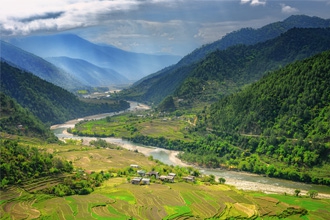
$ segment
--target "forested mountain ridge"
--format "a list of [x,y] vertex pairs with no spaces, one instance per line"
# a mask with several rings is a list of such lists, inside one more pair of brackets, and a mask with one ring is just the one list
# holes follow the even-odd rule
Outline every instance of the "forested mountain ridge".
[[291,180],[324,184],[330,185],[329,169],[330,165],[330,147],[329,142],[330,132],[330,50],[310,58],[296,62],[266,75],[259,81],[247,87],[241,91],[225,97],[214,104],[207,110],[198,116],[199,121],[195,129],[206,137],[183,149],[185,153],[181,155],[182,159],[201,165],[216,167],[222,166],[233,167],[237,169]]
[[129,103],[122,101],[115,101],[111,103],[94,104],[81,101],[76,96],[62,88],[54,85],[46,81],[41,79],[34,75],[11,66],[5,62],[1,62],[1,84],[0,91],[15,99],[19,104],[28,109],[43,122],[52,124],[57,123],[61,123],[71,119],[89,115],[123,110],[129,107]]
[[[217,50],[222,50],[226,49],[230,46],[241,44],[250,45],[272,39],[294,27],[305,28],[323,28],[330,27],[330,19],[325,20],[317,17],[311,17],[303,15],[294,15],[296,16],[291,16],[283,21],[270,24],[258,29],[246,28],[228,34],[221,39],[217,41],[197,49],[183,58],[176,64],[163,69],[136,82],[133,86],[122,93],[125,96],[129,98],[141,101],[156,102],[160,102],[165,97],[173,92],[181,83],[183,78],[185,78],[185,68],[191,69],[194,63],[199,62],[209,54]],[[164,91],[163,94],[153,94],[152,90],[160,84],[167,75],[178,76],[178,80],[171,83],[167,83],[168,87],[163,87]]]
[[264,77],[241,92],[225,97],[210,107],[210,115],[208,119],[209,125],[213,129],[217,131],[229,133],[237,132],[239,133],[260,135],[301,139],[306,139],[323,142],[330,140],[330,50],[311,58],[298,62],[289,65]]
[[257,81],[267,72],[275,70],[292,62],[306,58],[326,50],[330,50],[330,28],[324,29],[302,29],[294,28],[274,39],[265,42],[250,46],[240,45],[231,47],[223,51],[216,51],[208,55],[206,59],[196,65],[189,75],[174,93],[175,96],[183,100],[180,104],[182,105],[193,106],[197,103],[211,103],[225,96],[234,92],[248,84]]
[[192,61],[196,61],[201,59],[211,52],[217,50],[223,50],[231,46],[236,45],[242,44],[247,45],[251,45],[269,40],[277,37],[289,30],[293,28],[326,28],[330,27],[330,19],[324,19],[317,17],[312,17],[304,15],[293,15],[282,21],[276,22],[269,24],[257,29],[249,28],[243,28],[237,31],[229,33],[219,40],[209,44],[203,46],[197,49],[190,54],[185,58]]
[[0,132],[4,132],[10,134],[17,135],[21,135],[31,137],[37,137],[44,140],[52,141],[56,141],[57,139],[53,133],[47,128],[46,128],[44,124],[28,110],[23,108],[14,100],[8,96],[1,92],[0,93]]
[[[207,105],[226,95],[233,93],[248,84],[258,80],[266,73],[297,60],[309,57],[323,51],[330,49],[330,29],[306,29],[294,28],[274,39],[261,43],[249,46],[243,45],[233,46],[225,50],[212,52],[203,60],[194,64],[180,68],[168,74],[161,77],[160,75],[142,82],[138,85],[148,87],[144,93],[136,87],[128,89],[135,92],[136,97],[128,96],[140,100],[158,103],[167,95],[173,95],[179,100],[178,107],[188,108]],[[124,96],[126,91],[123,91]]]
[[58,68],[54,65],[39,57],[35,55],[3,41],[0,41],[1,46],[0,49],[0,58],[13,66],[32,73],[40,78],[66,89],[72,91],[86,86],[76,78],[69,74],[63,70]]

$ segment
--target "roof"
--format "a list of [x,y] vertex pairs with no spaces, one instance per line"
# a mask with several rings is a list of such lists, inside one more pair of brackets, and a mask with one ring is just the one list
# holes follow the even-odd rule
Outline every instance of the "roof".
[[135,177],[130,181],[141,181],[142,178],[140,177]]
[[153,171],[151,171],[145,174],[149,175],[159,175],[159,172]]

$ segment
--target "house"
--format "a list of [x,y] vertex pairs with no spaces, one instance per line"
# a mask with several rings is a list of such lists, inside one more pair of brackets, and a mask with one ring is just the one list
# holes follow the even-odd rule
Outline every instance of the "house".
[[172,182],[173,184],[175,176],[167,176],[167,180],[168,182]]
[[174,182],[174,176],[168,176],[170,175],[164,176],[166,175],[161,175],[159,178],[161,181]]
[[145,176],[146,173],[147,172],[143,170],[139,170],[137,171],[138,175],[143,176]]
[[149,178],[135,177],[131,180],[131,182],[132,184],[137,185],[150,185],[150,180]]
[[150,179],[148,178],[142,178],[140,185],[141,184],[146,185],[150,185]]
[[151,172],[146,173],[146,176],[152,177],[153,175],[157,180],[159,177],[159,172],[153,171],[149,171]]
[[194,182],[195,181],[195,177],[193,176],[186,176],[188,177],[183,177],[183,181],[184,180],[187,182]]
[[167,177],[168,176],[162,175],[158,178],[162,181],[165,181]]
[[142,177],[134,177],[131,181],[131,183],[136,185],[140,184],[140,183],[142,179]]
[[177,175],[174,173],[169,173],[168,176],[172,176],[175,177]]

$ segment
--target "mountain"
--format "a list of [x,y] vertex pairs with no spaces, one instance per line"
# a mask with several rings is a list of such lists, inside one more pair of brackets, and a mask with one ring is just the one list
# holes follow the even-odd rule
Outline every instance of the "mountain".
[[225,132],[235,132],[261,135],[272,135],[290,138],[313,138],[317,136],[318,140],[326,141],[330,141],[330,126],[329,122],[330,116],[330,48],[329,50],[310,58],[300,61],[291,64],[267,75],[242,91],[226,97],[213,104],[210,108],[210,124],[213,129]]
[[330,19],[324,19],[317,17],[312,17],[304,15],[293,15],[284,20],[269,24],[257,29],[249,28],[243,28],[237,31],[229,33],[219,40],[209,44],[197,49],[190,54],[180,62],[189,63],[199,60],[203,58],[209,53],[216,50],[223,50],[231,46],[241,44],[247,45],[251,45],[269,40],[279,36],[283,33],[293,28],[325,28],[330,27]]
[[224,96],[236,91],[248,84],[258,80],[269,71],[274,70],[291,62],[308,57],[320,52],[330,49],[330,28],[326,29],[302,29],[294,28],[274,39],[261,43],[249,46],[243,45],[234,46],[222,51],[218,50],[208,55],[205,59],[190,65],[184,66],[177,69],[163,70],[167,74],[159,74],[141,82],[137,85],[129,89],[122,92],[123,96],[141,101],[147,101],[156,103],[160,102],[163,98],[169,95],[174,95],[179,101],[178,106],[189,108],[193,106],[203,106],[213,102]]
[[42,79],[64,88],[68,90],[73,90],[78,88],[87,87],[76,78],[52,64],[41,58],[35,55],[25,51],[15,46],[0,40],[1,47],[0,48],[0,54],[1,60],[4,60],[14,66],[21,69],[26,71],[31,72]]
[[[330,27],[330,19],[325,20],[317,17],[311,17],[303,15],[298,15],[294,16],[291,16],[283,21],[270,24],[258,29],[244,28],[238,31],[231,32],[218,41],[203,46],[197,49],[183,58],[175,65],[165,68],[138,81],[130,88],[124,91],[123,95],[131,99],[142,101],[146,101],[158,103],[165,97],[173,93],[185,78],[189,71],[192,71],[194,64],[201,61],[203,59],[209,54],[217,50],[224,50],[231,46],[242,44],[247,45],[251,45],[269,40],[279,36],[294,27],[309,28],[323,28]],[[161,87],[162,94],[160,92],[153,93],[157,87],[163,84],[167,84]],[[176,78],[170,82],[165,79],[171,78],[172,76]]]
[[104,113],[123,110],[129,107],[129,103],[122,101],[114,101],[110,102],[104,101],[98,104],[95,104],[82,101],[77,97],[63,88],[54,85],[28,72],[22,71],[22,70],[12,66],[5,62],[1,62],[0,91],[13,98],[22,106],[28,109],[43,122],[51,124],[62,123],[68,120],[89,115]]
[[45,140],[46,139],[51,142],[52,141],[56,141],[57,139],[53,133],[36,117],[28,110],[19,105],[15,100],[1,92],[0,93],[0,131],[10,134],[27,136],[32,137],[37,137]]
[[75,59],[67,57],[50,57],[45,59],[56,66],[70,73],[81,82],[86,85],[93,87],[98,86],[106,86],[118,84],[125,84],[130,83],[128,79],[117,72],[113,70],[99,67],[88,62],[84,60],[79,59]]
[[201,139],[192,146],[188,144],[181,159],[200,165],[217,167],[224,166],[274,177],[312,183],[330,185],[329,171],[330,167],[330,150],[329,146],[330,136],[330,49],[310,58],[295,62],[266,75],[257,82],[250,85],[238,92],[225,97],[216,102],[199,115],[198,120],[194,130],[199,132]]
[[176,63],[181,57],[169,55],[153,55],[138,53],[134,53],[122,50],[112,46],[97,45],[79,37],[79,36],[71,34],[56,34],[58,35],[36,36],[32,36],[28,37],[11,39],[10,42],[18,47],[44,58],[49,57],[66,57],[84,60],[99,67],[111,69],[116,71],[130,80],[137,80],[147,75],[172,64]]

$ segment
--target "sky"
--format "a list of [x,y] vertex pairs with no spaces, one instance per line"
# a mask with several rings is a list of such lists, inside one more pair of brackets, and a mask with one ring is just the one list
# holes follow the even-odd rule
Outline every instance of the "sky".
[[220,39],[226,34],[245,27],[259,28],[267,24],[283,20],[291,15],[298,15],[302,14],[330,19],[330,0],[194,0],[1,0],[0,17],[0,29],[1,39],[5,40],[9,38],[33,35],[41,35],[63,33],[73,33],[95,43],[104,44],[109,44],[128,51],[158,54],[171,54],[183,56],[203,45]]

